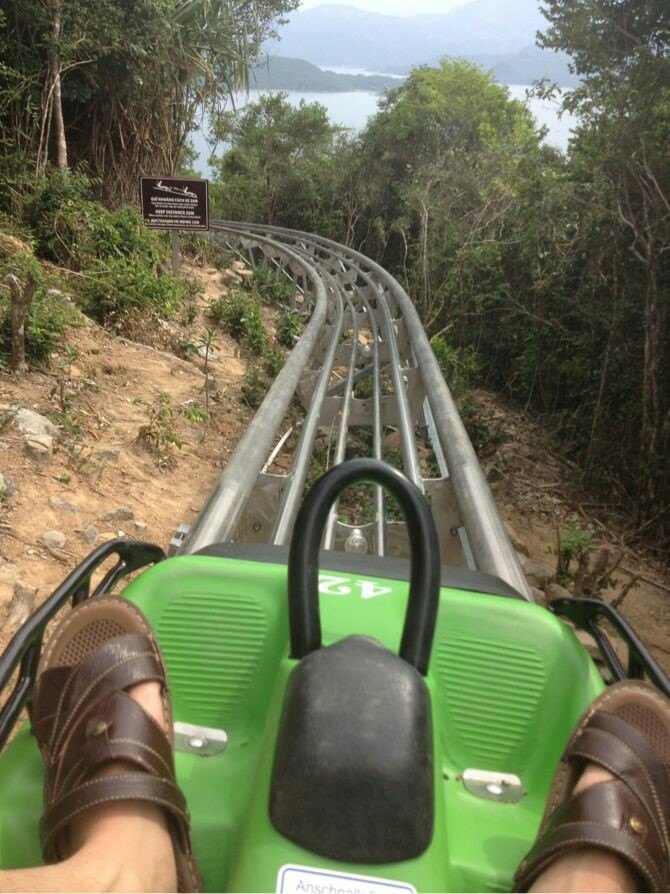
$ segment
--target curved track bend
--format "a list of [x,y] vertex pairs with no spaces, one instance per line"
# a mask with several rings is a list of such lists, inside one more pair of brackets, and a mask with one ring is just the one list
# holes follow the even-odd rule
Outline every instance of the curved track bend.
[[[255,266],[266,265],[284,273],[293,284],[292,307],[310,320],[252,420],[200,514],[189,530],[183,525],[173,543],[174,552],[188,555],[213,543],[232,541],[287,545],[309,473],[317,435],[326,433],[331,442],[332,465],[343,461],[352,433],[363,434],[371,456],[383,459],[383,438],[388,429],[397,431],[404,472],[428,497],[439,534],[442,564],[464,566],[500,577],[529,600],[533,600],[470,442],[411,299],[393,276],[364,255],[319,236],[276,227],[215,221],[208,235]],[[358,524],[371,554],[407,556],[406,528],[388,508],[383,490],[376,488],[367,524]],[[286,414],[295,397],[305,409],[289,471],[280,475],[267,472],[292,431]],[[329,518],[323,546],[327,549],[342,549],[355,528],[338,520],[336,507]],[[427,478],[422,471],[422,444],[431,446],[438,474]],[[356,384],[371,377],[365,400],[354,396]]]

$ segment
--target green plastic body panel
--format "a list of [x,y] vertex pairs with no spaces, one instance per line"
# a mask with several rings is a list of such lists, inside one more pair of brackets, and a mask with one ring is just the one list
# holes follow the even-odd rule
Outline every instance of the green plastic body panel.
[[[422,891],[509,891],[512,875],[535,836],[553,772],[565,742],[578,717],[604,686],[597,670],[570,630],[545,609],[514,599],[443,588],[428,680],[433,712],[435,783],[435,826],[432,844],[418,859],[381,866],[346,865],[318,857],[280,836],[269,823],[268,797],[275,742],[287,680],[295,663],[288,658],[286,566],[205,556],[175,557],[149,569],[125,588],[123,595],[141,607],[156,629],[168,665],[176,720],[225,729],[230,740],[223,754],[207,757],[181,753],[176,756],[178,775],[190,806],[196,852],[208,890],[275,891],[282,868],[289,864],[388,880]],[[395,652],[399,644],[407,598],[408,583],[352,574],[323,572],[320,599],[324,645],[353,633],[372,636]],[[40,758],[28,729],[21,729],[0,759],[0,866],[8,868],[38,864],[40,859],[36,828],[41,811],[42,773]],[[519,803],[509,805],[469,794],[459,777],[466,768],[518,774],[527,793]]]

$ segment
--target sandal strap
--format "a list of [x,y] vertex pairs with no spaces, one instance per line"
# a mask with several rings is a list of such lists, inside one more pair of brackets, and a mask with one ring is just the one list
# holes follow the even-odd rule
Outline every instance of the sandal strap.
[[189,816],[184,796],[174,782],[141,773],[128,773],[123,775],[103,777],[82,783],[70,791],[47,809],[40,822],[40,836],[45,861],[51,863],[63,859],[57,848],[58,835],[76,816],[97,805],[119,801],[143,801],[150,802],[168,811],[174,819],[182,847],[186,853],[190,853],[188,834]]
[[33,722],[33,731],[38,741],[46,747],[52,762],[57,761],[64,741],[83,708],[110,693],[128,688],[138,683],[153,680],[159,681],[163,687],[167,688],[164,672],[154,644],[147,636],[140,634],[128,634],[109,641],[102,645],[74,667],[47,670],[41,676],[34,701],[32,716],[39,719]]
[[643,805],[667,853],[670,851],[670,838],[668,834],[668,813],[670,809],[670,781],[655,751],[637,731],[623,720],[612,715],[603,715],[593,717],[593,722],[577,737],[570,750],[569,757],[600,765],[622,780]]
[[668,873],[660,874],[658,867],[667,866],[667,856],[653,820],[640,801],[622,780],[614,780],[594,784],[571,798],[555,811],[541,835],[515,875],[515,891],[526,891],[543,870],[558,857],[586,847],[603,848],[620,856],[634,867],[648,886],[645,890],[660,892],[667,890]]
[[[32,731],[35,735],[45,764],[45,811],[39,826],[44,860],[50,864],[71,857],[68,827],[74,819],[107,802],[146,802],[165,812],[168,830],[173,844],[179,890],[201,891],[202,882],[190,842],[188,809],[177,783],[172,745],[172,715],[165,665],[155,636],[142,612],[132,604],[113,596],[101,596],[84,601],[59,623],[42,655],[30,710]],[[134,685],[151,681],[159,682],[164,723],[154,718],[126,692]]]
[[175,783],[175,773],[172,749],[167,735],[141,706],[122,690],[110,694],[94,705],[74,724],[62,748],[52,781],[49,800],[58,800],[62,794],[77,786],[81,780],[94,774],[101,766],[115,760],[136,764],[138,768],[154,776],[163,777]]

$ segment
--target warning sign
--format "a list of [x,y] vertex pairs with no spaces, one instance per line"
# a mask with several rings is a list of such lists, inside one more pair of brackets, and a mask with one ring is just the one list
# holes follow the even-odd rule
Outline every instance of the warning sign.
[[177,230],[207,230],[209,226],[208,215],[208,181],[188,178],[168,178],[140,177],[141,204],[144,222],[147,227]]

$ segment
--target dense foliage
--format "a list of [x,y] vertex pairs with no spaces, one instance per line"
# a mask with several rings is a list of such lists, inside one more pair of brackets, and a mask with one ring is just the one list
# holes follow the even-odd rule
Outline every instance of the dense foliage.
[[296,5],[295,0],[257,0],[253,3],[234,4],[228,0],[79,0],[69,3],[58,0],[17,0],[0,11],[0,163],[3,175],[0,202],[5,206],[20,192],[30,172],[42,172],[50,162],[62,170],[83,163],[88,174],[99,177],[105,195],[115,200],[136,194],[138,174],[175,173],[183,161],[187,137],[203,108],[216,109],[231,89],[247,81],[248,63],[280,14]]
[[670,539],[670,241],[670,8],[664,0],[543,0],[547,25],[541,44],[570,54],[581,86],[564,96],[564,105],[581,117],[567,157],[544,145],[526,109],[483,72],[461,61],[415,69],[405,84],[387,95],[361,135],[347,140],[329,130],[320,106],[292,108],[281,98],[264,99],[228,121],[229,152],[222,158],[218,212],[323,232],[372,256],[393,271],[413,296],[428,329],[446,358],[465,357],[484,380],[541,414],[591,481],[599,482],[636,513],[638,526],[663,549]]

